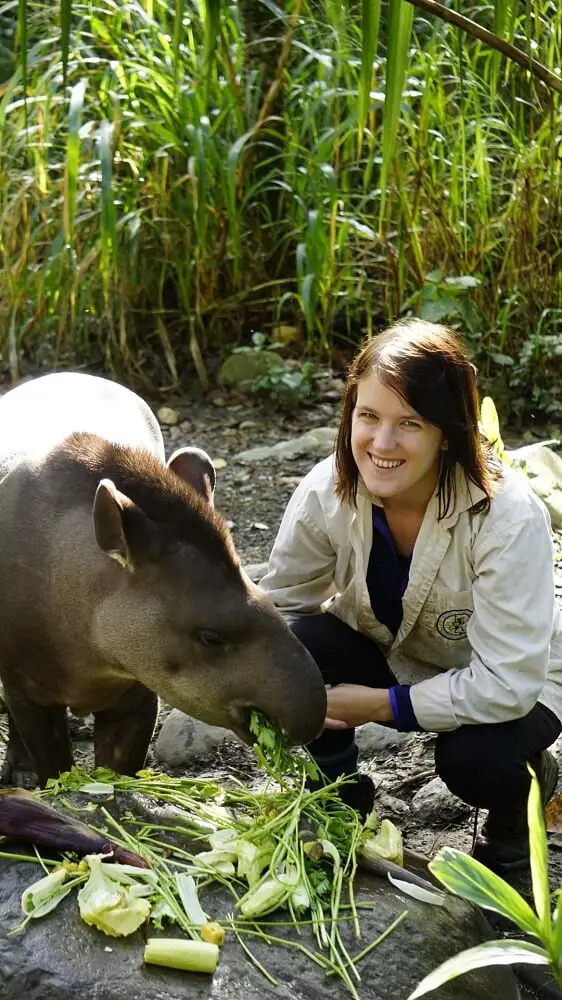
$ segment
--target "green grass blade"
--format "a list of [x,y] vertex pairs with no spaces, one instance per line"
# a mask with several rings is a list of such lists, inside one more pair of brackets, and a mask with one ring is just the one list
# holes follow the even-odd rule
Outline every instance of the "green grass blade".
[[25,126],[27,130],[27,80],[28,58],[27,48],[28,46],[28,23],[27,0],[18,0],[18,27],[17,34],[20,51],[20,63],[24,101]]
[[204,70],[206,85],[208,90],[214,60],[216,55],[217,43],[220,26],[221,7],[222,5],[221,0],[201,0],[201,7],[203,11],[204,33]]
[[487,942],[462,952],[445,962],[427,976],[422,981],[406,1000],[416,1000],[459,976],[471,971],[493,965],[506,965],[523,963],[538,965],[549,965],[548,954],[541,948],[530,943],[505,939]]
[[540,786],[535,773],[529,768],[532,778],[527,811],[528,820],[532,883],[535,906],[542,928],[543,934],[546,939],[550,936],[552,927],[550,895],[548,872],[548,847]]
[[118,246],[115,211],[112,182],[112,137],[113,129],[109,122],[105,121],[101,123],[99,135],[99,147],[101,171],[102,233],[102,240],[104,251],[104,261],[107,268],[110,261],[113,265],[113,270],[116,275],[118,266]]
[[555,911],[555,917],[552,938],[552,942],[551,953],[556,956],[562,955],[562,906],[560,905],[561,895],[561,890],[557,890],[557,905]]
[[66,86],[69,53],[70,37],[70,30],[72,10],[72,0],[60,0],[60,15],[61,37],[62,66],[63,68],[63,81]]
[[386,194],[391,162],[393,157],[400,115],[402,93],[404,84],[413,19],[414,7],[406,0],[389,0],[388,17],[388,48],[386,72],[384,118],[382,147],[382,163],[380,185],[381,193],[379,218],[381,229],[386,205]]
[[74,223],[78,172],[80,153],[80,138],[79,134],[85,94],[87,83],[86,78],[82,80],[72,88],[68,117],[68,131],[66,149],[65,178],[64,191],[64,225],[65,241],[69,246],[73,243]]
[[369,109],[373,72],[373,65],[378,43],[381,6],[381,0],[362,0],[362,51],[359,96],[358,144],[360,148]]
[[173,35],[174,67],[177,78],[179,75],[179,69],[181,61],[180,56],[180,47],[182,39],[183,29],[183,23],[185,8],[185,0],[175,0],[174,30]]
[[449,891],[483,907],[501,914],[511,920],[522,930],[541,938],[541,927],[538,918],[527,903],[514,888],[475,859],[453,848],[443,847],[429,864],[429,869]]

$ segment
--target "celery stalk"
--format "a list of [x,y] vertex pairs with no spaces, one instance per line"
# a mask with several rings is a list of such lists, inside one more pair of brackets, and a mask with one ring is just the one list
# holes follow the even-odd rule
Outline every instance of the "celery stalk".
[[144,961],[149,964],[154,964],[193,972],[212,973],[216,970],[219,954],[219,949],[217,945],[208,942],[170,938],[148,938],[145,946]]

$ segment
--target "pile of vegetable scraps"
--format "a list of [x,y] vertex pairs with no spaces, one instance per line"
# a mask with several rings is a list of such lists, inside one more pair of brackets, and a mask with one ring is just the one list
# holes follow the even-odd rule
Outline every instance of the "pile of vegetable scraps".
[[[232,935],[264,976],[276,985],[276,980],[252,953],[251,942],[257,936],[269,943],[300,950],[328,974],[339,976],[357,999],[358,963],[406,916],[405,912],[377,939],[351,953],[342,936],[343,927],[350,924],[359,941],[361,905],[354,898],[354,877],[360,857],[386,859],[402,865],[402,839],[399,830],[386,819],[379,824],[373,812],[363,824],[357,812],[342,803],[337,791],[346,778],[324,785],[314,762],[306,751],[290,752],[282,735],[255,712],[252,719],[256,755],[267,776],[264,789],[256,793],[234,782],[228,788],[200,779],[178,779],[147,770],[130,779],[99,768],[90,775],[75,768],[51,781],[41,796],[58,795],[58,803],[75,813],[78,809],[65,801],[64,792],[79,791],[91,798],[83,810],[100,817],[98,826],[91,819],[88,829],[101,836],[94,843],[110,840],[114,853],[88,853],[82,860],[67,856],[60,864],[36,856],[47,874],[24,891],[22,898],[23,921],[12,932],[21,932],[30,921],[48,914],[75,889],[81,919],[113,938],[131,934],[146,923],[156,935],[147,939],[144,961],[190,971],[212,973],[216,968],[225,934]],[[119,824],[103,804],[118,792],[136,792],[174,807],[169,825],[148,823],[128,813]],[[202,890],[213,884],[226,887],[233,902],[225,918],[209,912]],[[300,940],[302,924],[311,927],[314,936],[309,948]],[[277,936],[271,932],[280,924],[295,928],[295,935]],[[168,927],[184,934],[167,938]],[[138,863],[123,863],[119,858],[136,859]],[[282,910],[273,923],[269,915]]]

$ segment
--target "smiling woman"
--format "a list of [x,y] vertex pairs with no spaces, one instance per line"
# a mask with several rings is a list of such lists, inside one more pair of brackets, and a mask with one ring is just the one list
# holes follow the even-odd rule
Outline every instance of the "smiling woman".
[[441,452],[446,446],[442,431],[411,408],[398,393],[384,385],[377,374],[373,373],[360,381],[357,390],[357,399],[352,418],[351,451],[360,476],[367,489],[384,500],[387,507],[396,504],[420,509],[425,508],[437,485]]
[[[345,386],[335,456],[318,464],[300,483],[287,508],[261,586],[290,619],[293,630],[315,658],[327,685],[328,707],[324,733],[308,747],[329,780],[342,773],[356,774],[357,762],[354,727],[375,720],[405,731],[437,732],[436,770],[455,795],[490,812],[474,851],[482,861],[504,874],[528,864],[526,813],[530,763],[539,776],[544,803],[552,796],[558,777],[558,765],[546,750],[562,730],[562,633],[554,597],[553,556],[548,514],[522,474],[503,467],[479,431],[476,372],[460,339],[444,327],[416,320],[402,323],[369,340],[352,363]],[[373,805],[373,786],[363,774],[341,792],[364,813]]]

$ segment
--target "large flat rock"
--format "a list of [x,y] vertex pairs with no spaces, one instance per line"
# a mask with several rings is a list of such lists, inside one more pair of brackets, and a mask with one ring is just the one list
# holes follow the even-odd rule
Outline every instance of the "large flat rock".
[[[228,934],[216,973],[212,977],[147,966],[143,963],[144,939],[155,932],[147,928],[126,939],[111,939],[80,921],[75,894],[68,896],[50,916],[29,923],[23,932],[15,936],[8,931],[21,921],[20,897],[23,889],[42,874],[36,864],[4,860],[0,861],[0,1000],[158,1000],[242,1000],[263,1000],[268,997],[284,1000],[341,1000],[350,995],[342,982],[326,975],[295,947],[270,946],[256,938],[245,937],[246,943],[279,984],[275,988],[249,961],[232,935]],[[377,937],[406,909],[409,915],[360,965],[361,979],[357,986],[361,1000],[405,1000],[418,981],[446,958],[493,935],[482,913],[463,901],[450,896],[443,907],[429,906],[406,897],[384,880],[362,873],[357,880],[357,901],[376,900],[375,908],[361,911],[362,940],[354,940],[350,922],[344,924],[343,935],[351,953],[356,953]],[[516,1000],[519,994],[510,968],[489,968],[460,978],[433,994],[439,1000],[488,1000],[492,997]],[[205,908],[215,919],[232,911],[232,898],[222,891],[202,893]],[[299,939],[286,927],[271,927],[272,933],[315,949],[311,935],[305,927]],[[284,912],[278,912],[270,921],[284,920]],[[145,813],[147,819],[155,818],[149,807]],[[135,812],[143,814],[136,801]]]

